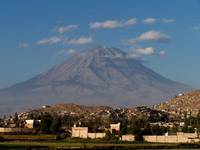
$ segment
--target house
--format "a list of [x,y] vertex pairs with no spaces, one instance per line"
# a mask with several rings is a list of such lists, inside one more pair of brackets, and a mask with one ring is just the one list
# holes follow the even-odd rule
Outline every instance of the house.
[[25,126],[23,127],[33,129],[34,127],[34,125],[39,125],[41,122],[41,120],[37,120],[29,119],[30,120],[25,120]]
[[34,120],[25,120],[25,128],[34,128]]
[[110,124],[110,131],[112,134],[114,130],[116,132],[119,133],[120,131],[120,123],[116,123],[118,124]]
[[49,105],[43,105],[42,107],[43,109],[52,107]]

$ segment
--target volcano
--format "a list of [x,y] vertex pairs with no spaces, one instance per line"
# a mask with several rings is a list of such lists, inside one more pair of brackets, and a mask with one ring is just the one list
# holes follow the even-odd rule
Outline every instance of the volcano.
[[149,105],[162,102],[170,98],[179,93],[191,90],[191,87],[168,79],[158,74],[145,66],[139,60],[128,57],[127,53],[116,48],[100,47],[90,49],[81,51],[73,55],[62,64],[54,67],[45,73],[40,74],[33,78],[4,89],[0,90],[0,114],[5,114],[23,110],[30,108],[37,107],[42,105],[62,103],[73,103],[87,105],[105,105],[117,107],[124,107],[140,105]]

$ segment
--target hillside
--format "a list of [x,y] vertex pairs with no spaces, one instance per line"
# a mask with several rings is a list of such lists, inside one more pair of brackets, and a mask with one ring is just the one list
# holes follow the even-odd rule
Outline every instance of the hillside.
[[40,108],[36,108],[32,110],[25,112],[19,113],[20,118],[25,118],[25,119],[31,116],[34,118],[38,118],[41,114],[48,113],[52,115],[61,116],[65,116],[73,118],[80,121],[80,120],[84,121],[100,119],[105,122],[111,118],[111,117],[115,120],[126,119],[137,118],[148,119],[148,120],[153,122],[157,120],[168,120],[168,113],[163,112],[147,107],[144,106],[140,107],[117,108],[115,108],[107,106],[89,106],[73,104],[59,104],[55,105],[50,105]]
[[197,115],[200,109],[200,90],[196,90],[194,91],[178,95],[175,97],[166,102],[156,105],[155,106],[156,109],[159,110],[165,111],[178,115],[186,113],[186,115],[190,115],[195,116]]

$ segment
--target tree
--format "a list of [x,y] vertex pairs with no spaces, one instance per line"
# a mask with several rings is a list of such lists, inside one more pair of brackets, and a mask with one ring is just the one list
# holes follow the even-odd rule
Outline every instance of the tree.
[[48,113],[44,113],[46,114],[42,114],[41,119],[41,126],[40,131],[41,129],[42,133],[50,133],[50,127],[53,121],[53,120],[52,116]]
[[70,126],[74,124],[70,124],[73,123],[73,122],[70,116],[66,115],[64,115],[61,120],[61,122],[62,126],[66,126],[68,128],[72,127]]
[[34,114],[33,113],[29,113],[27,117],[27,119],[34,119]]
[[4,125],[4,120],[0,118],[0,127],[3,127]]
[[120,129],[120,135],[125,135],[127,132],[127,119],[125,117],[121,119],[120,122],[120,127],[121,131]]
[[107,133],[106,134],[104,138],[106,140],[117,140],[118,138],[116,135],[115,131],[112,132],[112,134],[109,130],[105,132]]
[[17,128],[18,127],[20,126],[20,120],[19,120],[17,112],[14,114],[14,116],[13,120]]
[[155,125],[153,126],[152,126],[151,130],[151,134],[154,135],[162,135],[168,131],[169,130],[165,127],[159,126],[160,125]]
[[146,135],[152,133],[149,131],[151,131],[149,123],[146,119],[142,118],[131,118],[131,120],[129,120],[128,125],[127,132],[131,134],[134,134],[135,136],[135,140],[138,141],[143,141],[143,135]]
[[54,118],[50,127],[50,131],[54,134],[56,134],[60,131],[61,125],[61,118],[59,117],[54,117]]
[[186,119],[185,122],[184,127],[183,125],[182,131],[185,132],[191,133],[195,132],[195,128],[198,130],[196,131],[200,131],[200,123],[199,125],[200,121],[200,117],[198,114],[197,117],[191,117]]

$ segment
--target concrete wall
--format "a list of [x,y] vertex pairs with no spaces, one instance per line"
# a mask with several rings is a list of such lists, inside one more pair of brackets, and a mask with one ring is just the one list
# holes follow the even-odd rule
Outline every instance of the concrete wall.
[[96,138],[104,138],[106,135],[106,133],[96,133]]
[[149,142],[157,142],[157,136],[155,135],[156,136],[152,135],[145,135],[147,136],[143,136],[144,141]]
[[165,143],[191,143],[198,142],[200,141],[197,137],[191,138],[190,138],[186,135],[182,134],[184,135],[177,135],[161,136],[152,135],[154,136],[143,136],[144,140],[145,141],[150,142]]
[[180,136],[190,138],[196,138],[198,136],[197,133],[189,133],[177,132],[177,136]]
[[88,127],[72,127],[72,137],[83,138],[87,138],[88,136]]
[[106,136],[106,133],[88,133],[88,127],[72,127],[72,137],[83,138],[92,138],[90,139],[102,138]]
[[0,134],[14,134],[18,133],[19,134],[28,134],[33,132],[33,129],[23,128],[4,128],[0,127]]
[[165,143],[178,143],[178,138],[175,134],[175,137],[174,135],[170,136],[158,136],[154,135],[152,136],[143,136],[144,140],[145,141],[150,142]]
[[135,136],[131,134],[127,134],[129,135],[122,135],[122,139],[120,140],[125,141],[135,141]]
[[95,139],[96,138],[96,134],[94,133],[88,133],[88,138]]
[[88,133],[88,138],[95,139],[100,138],[104,138],[106,134],[107,133]]

